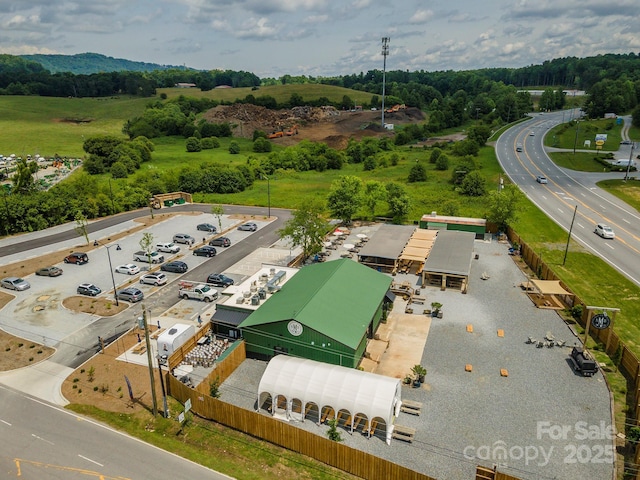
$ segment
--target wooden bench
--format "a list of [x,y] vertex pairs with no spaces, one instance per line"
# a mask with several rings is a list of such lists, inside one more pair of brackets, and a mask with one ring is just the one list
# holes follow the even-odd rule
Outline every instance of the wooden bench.
[[323,413],[321,418],[320,423],[325,423],[325,421],[329,421],[333,419],[334,412],[333,409],[329,408],[326,408]]
[[402,440],[411,443],[416,432],[416,430],[412,428],[399,425],[394,425],[394,429],[392,434],[392,438]]
[[403,400],[401,404],[401,410],[402,412],[414,415],[420,415],[422,406],[422,403],[409,400]]
[[134,354],[138,354],[140,355],[146,352],[146,345],[141,343],[142,344],[139,344],[132,350]]
[[370,425],[365,425],[364,432],[365,434],[366,432],[369,438],[374,434],[378,424],[378,421],[374,419],[374,420],[370,422]]

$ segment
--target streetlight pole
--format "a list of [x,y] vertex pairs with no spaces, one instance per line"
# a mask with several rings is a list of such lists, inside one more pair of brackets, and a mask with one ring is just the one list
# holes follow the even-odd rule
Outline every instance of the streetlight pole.
[[267,186],[268,206],[268,218],[272,217],[271,216],[270,211],[270,178],[268,175],[264,174],[262,174],[263,178],[267,180]]
[[107,250],[109,266],[111,275],[113,288],[114,292],[114,295],[116,306],[119,306],[119,303],[117,293],[113,271],[113,269],[110,254],[110,248],[114,245],[103,245]]
[[579,122],[580,121],[576,120],[576,126],[575,137],[574,142],[573,155],[575,155],[579,129]]

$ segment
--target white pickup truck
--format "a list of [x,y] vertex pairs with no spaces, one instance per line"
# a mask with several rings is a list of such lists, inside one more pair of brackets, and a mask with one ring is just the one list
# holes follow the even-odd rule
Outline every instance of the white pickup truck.
[[174,254],[179,252],[181,247],[171,242],[166,242],[164,243],[160,243],[156,244],[156,247],[157,251],[161,252],[170,253]]
[[139,251],[133,254],[133,259],[134,261],[150,263],[154,264],[163,263],[165,259],[163,255],[156,251],[147,252],[143,251]]
[[207,284],[188,282],[180,282],[179,297],[186,299],[195,299],[207,302],[212,302],[218,298],[218,291]]

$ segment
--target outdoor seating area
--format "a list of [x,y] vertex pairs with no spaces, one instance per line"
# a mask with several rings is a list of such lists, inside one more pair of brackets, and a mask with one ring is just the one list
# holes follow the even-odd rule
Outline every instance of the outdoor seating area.
[[323,262],[331,257],[348,258],[353,258],[358,254],[365,243],[369,241],[369,236],[363,233],[359,233],[355,234],[350,230],[344,227],[339,227],[330,233],[325,239],[323,243],[323,250],[314,256],[314,262]]
[[219,357],[230,345],[228,339],[216,339],[215,336],[205,336],[204,339],[208,339],[208,341],[200,342],[188,353],[186,354],[184,359],[179,366],[184,365],[211,367]]

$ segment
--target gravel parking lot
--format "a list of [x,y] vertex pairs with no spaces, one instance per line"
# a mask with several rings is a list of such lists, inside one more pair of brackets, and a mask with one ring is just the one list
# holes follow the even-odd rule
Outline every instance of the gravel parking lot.
[[[500,470],[523,479],[553,479],[612,478],[613,443],[610,397],[601,372],[590,378],[584,378],[573,373],[567,361],[569,350],[579,340],[554,311],[537,309],[518,285],[526,279],[508,254],[506,243],[475,241],[475,251],[480,255],[472,264],[468,293],[427,287],[421,291],[429,304],[435,300],[443,304],[443,318],[432,321],[421,362],[427,369],[426,383],[420,388],[403,387],[403,398],[423,403],[422,414],[416,417],[402,412],[395,423],[417,429],[413,443],[393,440],[389,447],[381,438],[368,439],[359,432],[352,434],[342,431],[345,444],[388,459],[439,479],[474,479],[475,465],[498,466]],[[221,387],[222,400],[255,410],[258,385],[267,363],[247,359]],[[540,348],[525,343],[529,336],[541,339],[549,334],[568,343],[566,347]],[[327,426],[307,421],[295,425],[326,436]],[[465,364],[473,365],[472,372],[465,372]],[[479,279],[484,271],[490,276],[488,280]],[[508,370],[508,377],[501,376],[500,369]],[[498,329],[504,330],[504,337],[497,336]],[[466,326],[473,325],[473,333],[468,333]]]

